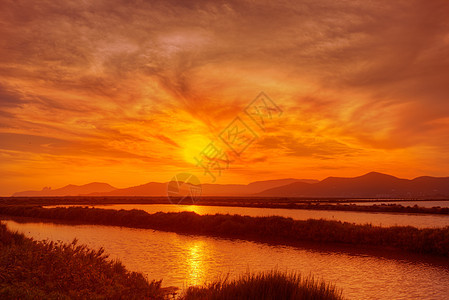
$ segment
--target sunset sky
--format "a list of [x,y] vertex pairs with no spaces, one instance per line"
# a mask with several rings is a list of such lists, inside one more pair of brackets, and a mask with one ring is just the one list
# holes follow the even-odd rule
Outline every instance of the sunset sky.
[[[374,170],[410,179],[422,175],[449,176],[449,1],[333,1],[329,0],[293,1],[37,1],[1,0],[0,6],[0,195],[9,195],[17,191],[102,181],[121,188],[153,181],[165,182],[180,172],[194,173],[204,183],[214,181],[194,160],[211,141],[229,157],[229,167],[221,172],[214,183],[246,183],[258,180],[293,177],[322,179],[329,176],[357,176]],[[218,136],[238,116],[257,137],[238,157]],[[266,122],[263,131],[243,110],[263,91],[282,112]]]

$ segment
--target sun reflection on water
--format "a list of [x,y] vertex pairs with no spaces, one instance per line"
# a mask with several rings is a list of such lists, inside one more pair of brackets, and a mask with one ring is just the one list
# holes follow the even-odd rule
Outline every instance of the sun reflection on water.
[[180,205],[180,208],[185,211],[186,211],[194,212],[201,215],[209,213],[208,212],[208,208],[204,206],[192,205]]
[[188,250],[186,259],[186,263],[188,270],[188,277],[187,281],[188,285],[200,285],[204,283],[206,279],[207,271],[209,267],[206,251],[207,253],[207,246],[205,242],[200,240],[196,240],[188,244]]

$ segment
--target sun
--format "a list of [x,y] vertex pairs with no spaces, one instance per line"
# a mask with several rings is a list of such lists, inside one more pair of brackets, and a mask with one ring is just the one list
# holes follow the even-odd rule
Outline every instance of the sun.
[[211,141],[211,140],[202,135],[191,135],[181,144],[182,146],[182,155],[185,161],[188,163],[195,165],[197,164],[195,157],[199,158],[200,154],[204,149]]

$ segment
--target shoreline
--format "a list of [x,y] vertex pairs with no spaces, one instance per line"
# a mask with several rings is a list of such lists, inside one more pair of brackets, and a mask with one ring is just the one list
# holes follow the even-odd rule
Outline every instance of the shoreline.
[[6,222],[11,221],[20,224],[35,223],[50,224],[68,226],[97,226],[116,227],[117,229],[124,228],[157,231],[170,233],[174,233],[180,235],[202,237],[216,239],[230,240],[240,242],[252,242],[260,244],[264,244],[270,246],[284,246],[303,249],[309,251],[324,253],[340,253],[359,256],[370,256],[382,258],[390,260],[406,260],[412,262],[420,262],[444,267],[449,269],[449,261],[443,256],[403,251],[397,248],[383,246],[365,245],[338,243],[325,243],[302,241],[297,241],[291,242],[252,238],[254,239],[247,239],[228,237],[224,237],[213,235],[201,235],[189,233],[160,230],[145,228],[138,228],[115,225],[91,224],[87,224],[83,222],[73,220],[47,219],[31,217],[11,216],[0,214],[0,222]]
[[0,221],[0,297],[7,299],[33,299],[40,298],[63,299],[69,298],[82,299],[98,298],[115,299],[180,299],[184,300],[202,298],[236,299],[238,297],[245,299],[256,299],[267,296],[265,292],[269,291],[268,298],[277,297],[292,299],[317,299],[334,300],[343,299],[342,291],[333,284],[326,283],[322,280],[315,280],[312,276],[305,277],[298,273],[291,273],[275,271],[241,274],[238,279],[228,280],[216,279],[210,283],[199,286],[189,286],[183,291],[174,286],[162,287],[162,280],[150,280],[141,273],[129,271],[120,261],[110,259],[103,248],[94,250],[74,240],[70,243],[47,241],[37,241],[22,234],[10,230]]
[[123,226],[124,227],[150,229],[180,233],[238,239],[285,244],[308,242],[323,244],[339,244],[359,246],[369,248],[377,248],[403,250],[413,253],[447,257],[449,253],[449,227],[426,229],[418,229],[410,226],[404,227],[380,227],[369,225],[358,225],[336,221],[316,220],[309,220],[303,221],[280,217],[253,217],[234,215],[199,215],[191,212],[150,214],[140,210],[119,210],[75,207],[65,208],[56,208],[0,206],[0,214],[11,216],[28,217],[60,221],[77,221],[82,224]]
[[[332,198],[312,199],[307,200],[300,198],[280,198],[270,197],[265,198],[225,197],[205,197],[194,202],[188,198],[177,204],[182,205],[211,206],[236,207],[277,209],[308,210],[343,211],[375,213],[423,214],[430,215],[449,215],[449,207],[438,207],[404,206],[400,204],[384,204],[382,202],[436,201],[449,201],[448,199],[433,199],[429,200],[405,199],[396,199],[384,200],[378,201],[383,204],[362,205],[353,204],[357,201],[361,203],[371,203],[374,199],[365,200]],[[116,204],[131,205],[133,204],[140,205],[148,204],[177,205],[170,202],[167,197],[91,197],[77,196],[75,197],[0,197],[0,205],[36,205],[45,206],[68,205],[85,205],[89,206],[102,205],[112,205]]]

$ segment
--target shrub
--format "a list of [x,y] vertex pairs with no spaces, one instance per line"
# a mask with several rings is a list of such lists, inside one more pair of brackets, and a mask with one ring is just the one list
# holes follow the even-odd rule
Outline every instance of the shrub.
[[92,250],[83,245],[78,245],[76,240],[68,244],[48,241],[38,242],[17,233],[13,233],[7,230],[5,224],[0,224],[0,299],[125,299],[163,299],[160,281],[148,282],[142,274],[128,271],[119,261],[108,260],[103,249]]
[[266,299],[301,300],[339,299],[343,299],[340,291],[336,289],[333,285],[329,285],[321,281],[318,281],[311,277],[303,278],[299,273],[282,273],[278,271],[271,271],[255,274],[245,274],[238,279],[233,281],[221,280],[213,282],[201,287],[189,287],[180,298],[184,300],[199,299],[215,300],[256,299],[262,300]]

